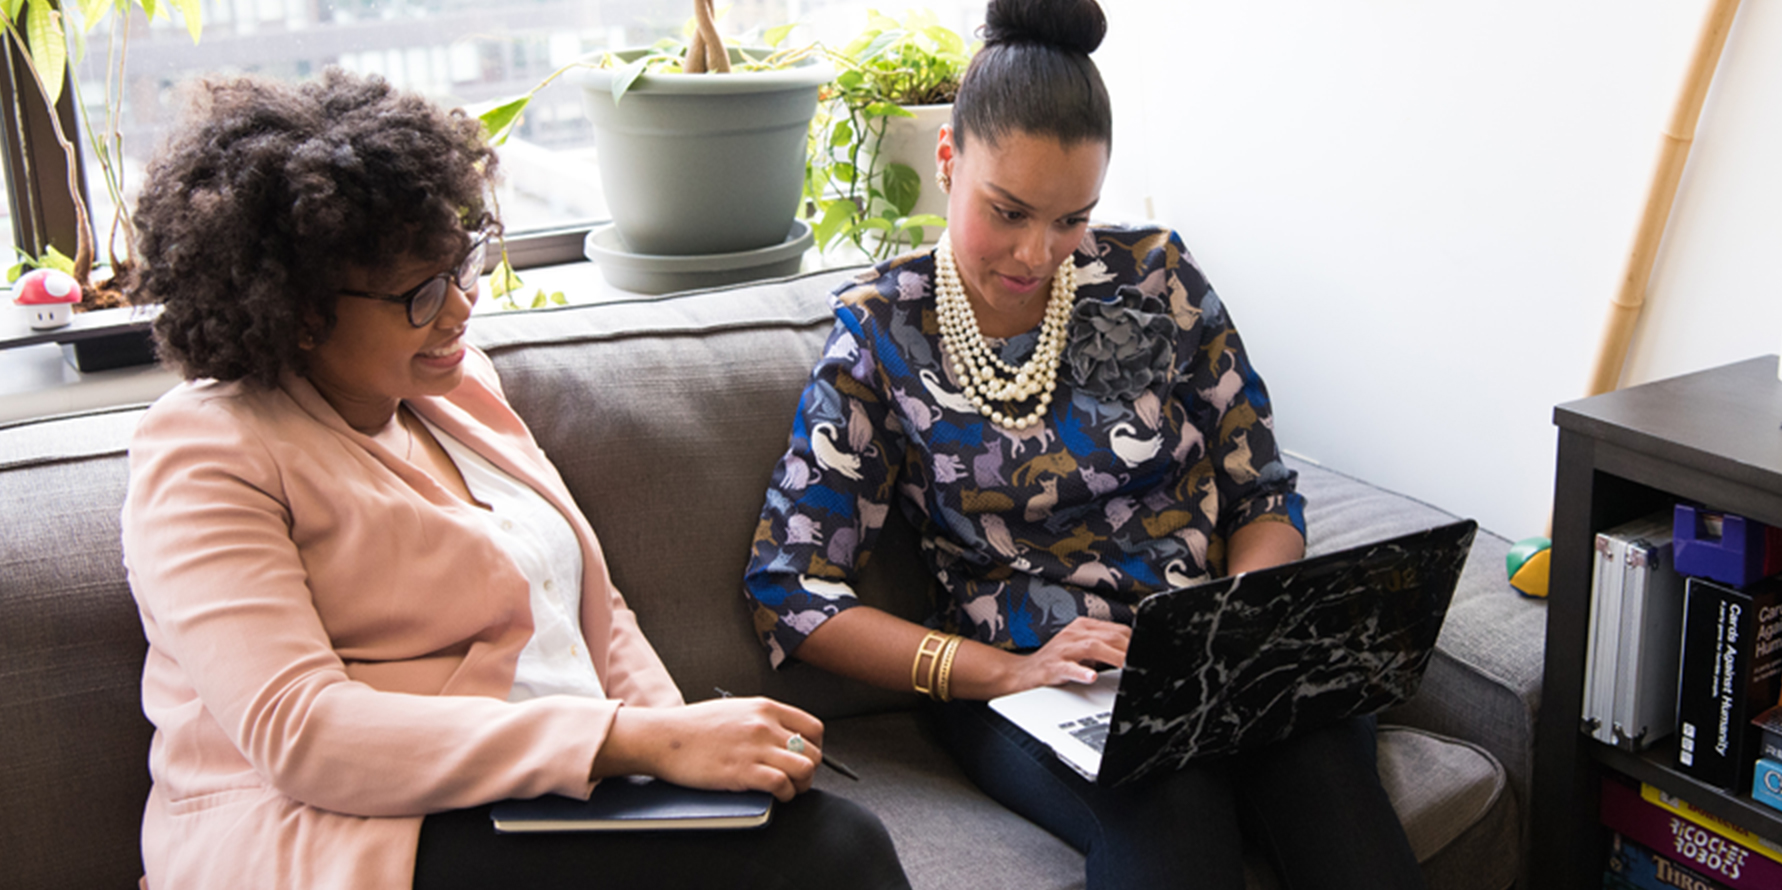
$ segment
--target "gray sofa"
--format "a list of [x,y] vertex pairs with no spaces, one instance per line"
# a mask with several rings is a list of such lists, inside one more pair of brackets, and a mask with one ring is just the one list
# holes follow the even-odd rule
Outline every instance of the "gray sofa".
[[[857,784],[821,770],[818,785],[865,803],[886,821],[917,888],[1067,888],[1082,886],[1082,859],[1065,844],[981,795],[939,749],[913,695],[876,690],[801,665],[771,672],[751,630],[738,583],[769,474],[784,446],[796,397],[831,324],[824,295],[848,272],[828,272],[789,280],[668,297],[477,318],[473,337],[494,359],[512,401],[556,463],[601,537],[614,577],[689,699],[708,697],[714,688],[782,697],[826,718],[828,749],[862,774]],[[151,731],[138,706],[138,681],[145,645],[120,564],[118,514],[126,481],[124,447],[140,407],[0,425],[0,813],[0,887],[123,887],[141,874],[136,832],[148,785],[146,754]],[[1416,699],[1381,720],[1380,769],[1433,889],[1500,890],[1516,882],[1523,858],[1533,727],[1539,700],[1545,606],[1517,596],[1503,580],[1506,540],[1481,532],[1445,626],[1438,654]],[[1439,523],[1450,514],[1309,462],[1295,460],[1308,499],[1312,550],[1325,551]],[[928,586],[911,530],[895,510],[860,592],[870,602],[914,619],[926,614]],[[1252,885],[1275,885],[1266,865],[1254,862]]]

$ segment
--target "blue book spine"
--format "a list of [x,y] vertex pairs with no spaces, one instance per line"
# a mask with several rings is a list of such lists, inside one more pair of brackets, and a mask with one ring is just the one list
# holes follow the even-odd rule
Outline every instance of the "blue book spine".
[[1765,757],[1757,760],[1752,792],[1753,799],[1772,808],[1782,810],[1782,761]]
[[1616,832],[1602,883],[1604,890],[1727,890],[1724,886],[1681,866],[1641,844]]

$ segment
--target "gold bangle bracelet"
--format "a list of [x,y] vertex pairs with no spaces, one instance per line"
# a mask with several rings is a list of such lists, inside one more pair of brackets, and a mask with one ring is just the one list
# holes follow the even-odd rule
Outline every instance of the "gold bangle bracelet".
[[958,635],[951,635],[940,658],[939,674],[935,687],[935,698],[943,702],[951,701],[950,682],[952,669],[956,653],[964,638]]
[[[939,663],[940,655],[947,642],[947,636],[935,631],[929,631],[919,645],[911,670],[911,686],[917,694],[933,696],[935,676]],[[924,658],[929,659],[929,665],[926,674],[926,686],[920,679],[923,675],[921,668]],[[935,644],[931,650],[930,643]]]

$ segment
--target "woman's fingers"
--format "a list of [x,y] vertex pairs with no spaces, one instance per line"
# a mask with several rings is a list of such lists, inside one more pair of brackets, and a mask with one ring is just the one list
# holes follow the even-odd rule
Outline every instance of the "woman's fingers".
[[[746,734],[750,751],[744,758],[750,773],[749,787],[770,792],[783,801],[809,788],[820,758],[824,727],[820,720],[800,709],[767,698],[729,699],[723,703],[741,707],[748,714]],[[797,744],[791,742],[795,735],[801,741]]]
[[1097,669],[1104,666],[1119,666],[1123,664],[1130,639],[1130,628],[1120,624],[1080,616],[1070,623],[1037,651],[1028,656],[1033,668],[1030,685],[1057,685],[1068,682],[1085,683],[1095,682]]
[[640,771],[689,787],[738,790],[766,790],[784,801],[808,789],[821,755],[823,723],[804,711],[763,698],[715,700],[669,709],[621,709],[595,766],[594,777]]
[[788,733],[797,733],[806,740],[821,747],[825,727],[819,719],[799,708],[769,699],[759,699],[771,707],[775,718]]

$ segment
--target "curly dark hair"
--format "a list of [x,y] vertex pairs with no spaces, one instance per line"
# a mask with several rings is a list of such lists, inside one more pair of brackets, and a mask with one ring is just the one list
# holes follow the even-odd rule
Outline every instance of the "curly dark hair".
[[190,379],[203,377],[273,386],[284,371],[304,374],[307,363],[301,341],[322,342],[334,328],[339,288],[346,268],[375,269],[400,256],[448,263],[469,246],[469,232],[497,225],[486,197],[498,161],[477,120],[458,110],[446,111],[375,76],[357,76],[331,67],[316,80],[294,85],[255,77],[200,80],[192,91],[192,111],[150,166],[133,218],[139,234],[138,261],[126,288],[132,303],[164,306],[154,326],[161,359]]

